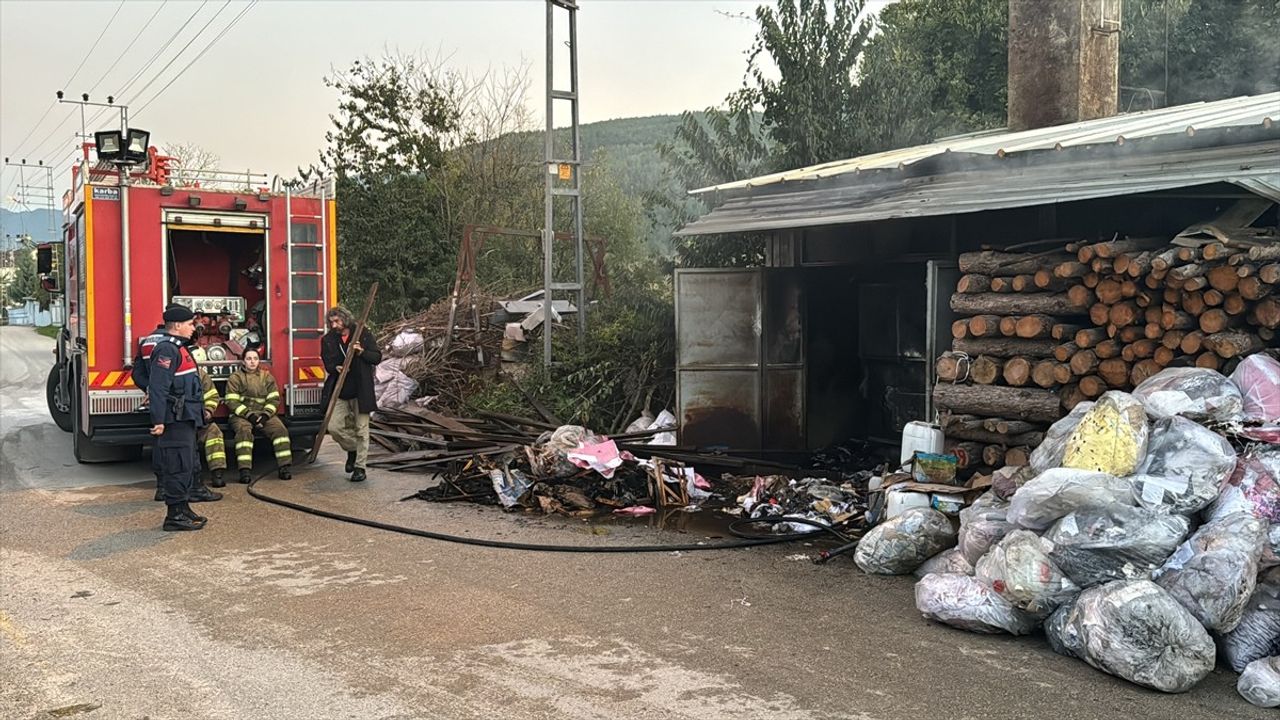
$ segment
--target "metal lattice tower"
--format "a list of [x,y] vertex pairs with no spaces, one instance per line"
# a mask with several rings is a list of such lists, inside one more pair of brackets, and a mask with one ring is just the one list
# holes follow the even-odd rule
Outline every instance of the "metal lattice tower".
[[[543,309],[544,365],[552,365],[552,337],[554,297],[557,292],[568,294],[576,304],[578,341],[582,342],[585,335],[587,309],[584,276],[584,242],[581,182],[582,155],[579,122],[579,84],[577,58],[576,0],[546,0],[546,107],[544,225],[542,233],[544,290]],[[556,236],[557,198],[567,197],[573,222],[568,237],[574,248],[574,277],[572,281],[558,281],[555,277],[554,246]],[[557,9],[567,12],[568,30],[569,89],[557,91],[555,81],[555,24]],[[568,157],[557,157],[554,121],[556,101],[569,103],[570,110],[570,151]]]

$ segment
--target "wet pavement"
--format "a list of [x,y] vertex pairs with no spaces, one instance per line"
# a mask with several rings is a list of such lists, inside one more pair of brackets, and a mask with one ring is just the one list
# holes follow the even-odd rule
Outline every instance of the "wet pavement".
[[[799,543],[746,550],[613,555],[522,552],[445,543],[318,518],[253,499],[232,483],[223,502],[201,505],[211,525],[197,533],[163,534],[146,461],[82,467],[71,459],[70,440],[43,413],[43,383],[51,342],[24,328],[0,327],[0,697],[0,718],[143,718],[720,718],[1009,719],[1044,717],[1206,720],[1272,717],[1236,696],[1233,674],[1219,669],[1188,695],[1168,696],[1139,688],[1052,653],[1042,638],[981,637],[924,622],[913,607],[911,578],[864,577],[846,556],[821,567],[805,560],[817,550]],[[682,531],[665,525],[511,515],[492,508],[400,500],[425,486],[425,477],[373,471],[364,485],[344,480],[341,453],[328,444],[317,464],[300,469],[293,481],[263,480],[255,487],[273,496],[380,521],[472,537],[535,543],[589,545],[700,541],[720,532],[691,517]]]

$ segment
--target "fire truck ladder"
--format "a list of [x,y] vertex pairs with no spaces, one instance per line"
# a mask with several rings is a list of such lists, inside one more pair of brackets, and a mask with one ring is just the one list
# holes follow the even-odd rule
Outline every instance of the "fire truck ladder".
[[[326,273],[326,248],[329,244],[327,208],[328,183],[319,182],[320,215],[294,215],[292,190],[286,190],[287,246],[287,268],[289,307],[288,363],[290,380],[286,392],[286,398],[291,414],[296,406],[296,387],[300,378],[299,360],[315,361],[315,357],[298,357],[295,350],[295,338],[320,338],[325,333],[324,314],[329,301]],[[318,395],[315,404],[319,404]]]
[[[552,360],[553,301],[556,292],[569,293],[576,305],[578,342],[582,342],[585,335],[587,311],[584,276],[584,243],[581,175],[582,159],[579,123],[579,88],[577,59],[576,0],[546,0],[546,117],[545,158],[546,168],[544,198],[545,215],[542,233],[543,249],[543,318],[544,364],[550,367]],[[574,279],[569,282],[557,282],[555,278],[554,245],[556,237],[556,201],[567,196],[572,216],[570,239],[574,248]],[[556,48],[554,27],[557,7],[567,11],[569,90],[555,90],[554,55]],[[568,102],[570,109],[570,152],[568,158],[556,158],[554,111],[556,101]]]

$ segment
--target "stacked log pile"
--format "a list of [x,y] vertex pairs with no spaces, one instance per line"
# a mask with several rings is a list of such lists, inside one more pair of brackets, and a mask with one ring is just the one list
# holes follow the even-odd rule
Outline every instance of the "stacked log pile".
[[1166,367],[1197,366],[1229,373],[1244,355],[1275,345],[1280,318],[1280,238],[1272,228],[1194,247],[1172,244],[1169,238],[1127,238],[1098,242],[1075,242],[1041,253],[973,252],[959,256],[961,276],[950,306],[960,318],[952,324],[953,348],[937,359],[934,398],[950,448],[960,457],[962,468],[979,469],[1024,464],[1050,424],[1082,401],[1093,399],[1110,390],[1128,390]]

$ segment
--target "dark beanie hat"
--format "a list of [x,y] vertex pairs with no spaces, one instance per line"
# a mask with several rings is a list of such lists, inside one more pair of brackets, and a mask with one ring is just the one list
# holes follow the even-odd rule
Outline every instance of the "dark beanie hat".
[[166,308],[163,314],[163,320],[167,323],[172,323],[189,321],[194,319],[194,313],[188,308],[182,305],[172,304]]

